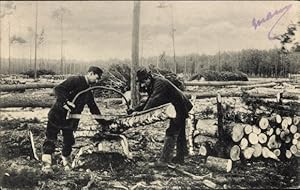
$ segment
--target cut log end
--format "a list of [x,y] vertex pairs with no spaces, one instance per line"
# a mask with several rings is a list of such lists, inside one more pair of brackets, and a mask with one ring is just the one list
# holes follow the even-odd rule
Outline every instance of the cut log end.
[[261,128],[259,128],[255,126],[253,126],[253,133],[257,134],[258,136],[261,132]]
[[269,127],[269,122],[267,118],[262,117],[259,122],[259,127],[262,129],[267,129],[268,125]]
[[285,155],[287,159],[290,159],[292,156],[292,152],[290,150],[286,150],[286,151]]
[[297,141],[300,137],[300,133],[295,133],[294,135],[294,139],[297,139]]
[[247,134],[247,135],[251,133],[253,130],[251,125],[246,125],[244,129],[245,134]]
[[232,160],[228,159],[221,158],[210,156],[208,156],[206,162],[207,166],[211,167],[217,170],[222,171],[230,172],[232,169]]
[[237,145],[235,145],[231,148],[230,153],[230,157],[232,161],[236,161],[240,160],[240,156],[241,150],[239,146]]
[[201,145],[199,149],[199,155],[203,156],[207,156],[207,148],[203,145]]
[[259,143],[263,144],[267,142],[268,139],[266,134],[262,133],[261,132],[258,136],[258,139]]
[[300,141],[298,141],[296,147],[297,145],[297,149],[300,150]]
[[233,142],[238,142],[243,138],[244,134],[244,125],[236,125],[232,128],[232,132],[231,134]]
[[253,157],[257,158],[261,156],[262,152],[262,146],[260,144],[259,144],[252,145],[252,148],[254,148]]
[[272,135],[272,137],[271,135],[268,141],[267,146],[270,150],[271,149],[279,148],[279,144],[276,140],[276,135]]
[[250,144],[254,144],[253,145],[258,143],[258,138],[257,134],[256,134],[252,132],[252,133],[249,134],[248,139]]
[[290,127],[290,131],[293,135],[294,134],[296,133],[298,129],[297,130],[297,126],[293,125],[291,125]]
[[273,152],[278,158],[280,156],[281,152],[281,150],[280,149],[277,149],[273,150]]
[[245,137],[243,138],[242,139],[240,143],[240,146],[241,150],[247,149],[245,148],[248,147],[248,141]]
[[290,148],[291,153],[294,155],[298,152],[297,146],[296,145],[292,145]]
[[288,121],[287,120],[283,120],[281,124],[281,128],[284,130],[288,128]]
[[275,133],[276,135],[280,135],[280,134],[282,130],[281,128],[276,128]]
[[280,124],[282,121],[282,117],[278,114],[273,114],[269,117],[267,117],[267,118],[269,122],[269,123],[274,125],[275,124]]
[[263,157],[265,158],[269,158],[279,161],[279,159],[269,148],[265,147],[263,147],[262,152]]
[[282,117],[280,115],[276,114],[275,119],[276,123],[279,124],[282,122]]
[[255,150],[253,147],[247,147],[243,152],[244,158],[247,159],[251,159],[251,157],[252,157]]
[[293,119],[293,124],[297,126],[300,122],[300,117],[298,116],[294,116]]
[[294,138],[293,137],[292,142],[293,145],[297,145],[298,141],[298,140]]
[[267,136],[269,136],[273,135],[274,131],[274,129],[270,127],[269,127],[266,132]]

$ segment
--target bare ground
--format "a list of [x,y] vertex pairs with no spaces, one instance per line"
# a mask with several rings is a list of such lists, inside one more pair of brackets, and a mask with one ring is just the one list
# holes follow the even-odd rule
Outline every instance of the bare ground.
[[[34,160],[28,133],[29,129],[32,131],[36,145],[38,157],[41,157],[41,147],[44,137],[47,109],[10,109],[1,111],[0,124],[0,189],[61,189],[65,190],[70,189],[210,189],[200,180],[194,180],[187,176],[168,168],[156,168],[148,164],[158,159],[163,143],[164,130],[168,124],[165,122],[161,122],[145,127],[137,132],[133,130],[128,130],[125,134],[129,141],[130,150],[133,154],[133,159],[128,159],[119,154],[113,153],[96,153],[84,155],[80,158],[85,162],[82,166],[76,168],[70,172],[65,172],[61,166],[60,149],[61,151],[61,137],[59,137],[56,151],[54,157],[54,169],[55,173],[46,175],[40,171],[41,165],[41,161]],[[267,159],[261,159],[235,162],[231,173],[225,173],[207,168],[205,164],[205,159],[199,156],[188,156],[184,165],[181,168],[196,175],[202,176],[211,172],[213,177],[207,178],[217,184],[217,189],[268,189],[299,188],[298,167],[297,159],[286,160],[279,162]],[[125,107],[119,107],[119,105],[111,105],[107,107],[105,105],[101,105],[104,114],[115,113],[113,114],[124,113]],[[79,149],[82,145],[91,143],[90,138],[77,138],[73,156],[77,153]],[[87,125],[92,125],[93,121],[87,116],[80,122],[80,127]],[[207,100],[199,104],[208,107]]]

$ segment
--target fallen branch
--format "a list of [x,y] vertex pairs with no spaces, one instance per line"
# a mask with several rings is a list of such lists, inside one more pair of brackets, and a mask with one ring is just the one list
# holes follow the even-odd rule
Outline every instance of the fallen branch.
[[185,175],[186,175],[194,180],[198,180],[202,182],[205,185],[210,188],[216,188],[217,185],[213,182],[207,179],[204,178],[210,177],[210,178],[212,177],[212,173],[207,174],[202,176],[198,176],[184,170],[179,168],[174,165],[172,165],[168,164],[168,168],[174,169],[174,170],[184,174]]
[[29,130],[29,134],[31,143],[31,147],[32,147],[34,157],[36,160],[40,160],[39,159],[37,155],[34,141],[32,132]]
[[174,170],[179,172],[189,177],[190,177],[195,180],[202,180],[207,177],[212,177],[212,173],[207,174],[202,176],[198,176],[184,170],[175,165],[172,165],[168,164],[168,168],[174,169]]
[[143,182],[139,182],[135,185],[129,188],[130,190],[134,190],[140,187],[143,189],[164,189],[160,186],[158,186],[152,185],[148,186],[147,187],[146,182],[142,181]]

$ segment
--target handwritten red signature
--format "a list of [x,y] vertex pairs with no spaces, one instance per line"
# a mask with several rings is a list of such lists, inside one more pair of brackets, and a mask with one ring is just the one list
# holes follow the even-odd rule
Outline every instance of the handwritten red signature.
[[259,26],[273,18],[274,16],[278,15],[282,14],[281,15],[274,24],[271,28],[268,33],[268,38],[269,40],[273,40],[277,38],[275,36],[271,36],[271,34],[273,30],[281,19],[292,6],[292,4],[290,4],[278,10],[276,10],[272,13],[273,12],[268,12],[268,13],[265,18],[257,19],[253,18],[252,22],[252,26],[254,26],[255,31]]

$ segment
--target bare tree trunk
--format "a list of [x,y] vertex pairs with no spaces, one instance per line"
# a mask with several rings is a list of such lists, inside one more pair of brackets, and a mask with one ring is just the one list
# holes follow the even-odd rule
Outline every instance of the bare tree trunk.
[[223,122],[224,118],[223,108],[221,102],[222,102],[222,98],[220,94],[218,94],[216,100],[217,98],[217,115],[218,125],[217,123],[218,127],[218,136],[220,139],[221,141],[222,139],[223,137],[224,139],[224,134],[225,134],[223,126]]
[[138,103],[138,90],[136,80],[136,71],[138,67],[139,63],[139,35],[140,15],[140,1],[134,1],[133,15],[133,19],[132,38],[132,59],[131,78],[131,93],[132,107],[135,107]]
[[174,18],[173,7],[171,4],[171,10],[172,16],[171,20],[172,18],[172,24],[171,28],[172,26],[171,30],[172,30],[171,32],[172,36],[173,52],[174,68],[175,66],[174,72],[177,73],[177,64],[176,60],[175,47],[175,33],[176,29],[174,27]]
[[[2,37],[1,39],[2,35],[2,17],[0,16],[0,74],[1,74],[2,68]],[[2,11],[1,10],[2,10],[1,1],[0,2],[0,14],[1,15],[2,15]]]
[[38,78],[37,77],[37,37],[38,23],[37,18],[38,20],[38,1],[36,1],[36,8],[35,23],[35,56],[34,60],[35,58],[34,63],[34,79]]
[[9,47],[8,52],[9,52],[8,59],[8,74],[11,74],[11,57],[10,59],[11,53],[11,48],[10,33],[10,20],[9,22],[8,25],[9,23],[8,30],[8,41],[9,39],[8,46],[9,46],[8,49]]
[[63,57],[63,14],[62,14],[60,19],[62,20],[60,20],[61,24],[60,22],[61,26],[61,74],[64,74],[64,70]]

